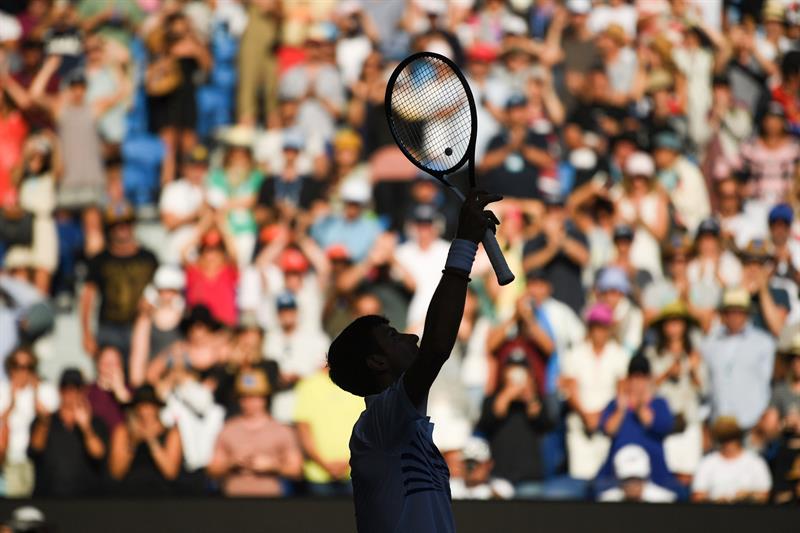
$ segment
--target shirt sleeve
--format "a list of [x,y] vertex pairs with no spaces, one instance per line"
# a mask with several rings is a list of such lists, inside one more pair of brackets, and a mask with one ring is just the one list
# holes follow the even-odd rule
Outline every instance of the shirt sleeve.
[[666,402],[662,398],[657,398],[652,401],[650,406],[653,411],[654,417],[653,422],[649,430],[651,432],[665,437],[673,429],[674,423],[673,417]]
[[546,246],[547,242],[546,238],[544,234],[540,234],[525,242],[523,249],[523,257],[536,252],[540,250]]
[[790,308],[790,301],[788,293],[786,290],[777,288],[770,287],[770,292],[773,299],[776,305],[782,307],[788,311]]
[[354,429],[354,436],[364,444],[373,449],[392,450],[402,443],[405,438],[409,437],[413,428],[413,423],[422,417],[409,400],[402,377],[381,393],[367,399],[367,408]]
[[617,403],[615,398],[605,407],[601,413],[599,423],[599,427],[605,434],[605,427],[606,423],[611,416],[617,409]]
[[754,456],[753,469],[753,473],[751,490],[755,492],[767,492],[771,490],[772,486],[772,481],[769,469],[765,461],[759,456]]
[[706,493],[710,491],[711,485],[711,474],[712,476],[710,459],[708,456],[702,460],[701,460],[692,482],[692,492],[699,492]]

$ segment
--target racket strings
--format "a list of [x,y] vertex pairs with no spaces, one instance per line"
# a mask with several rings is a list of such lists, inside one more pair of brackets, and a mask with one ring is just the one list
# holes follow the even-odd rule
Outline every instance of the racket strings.
[[461,80],[448,64],[433,57],[424,57],[408,64],[398,76],[391,94],[391,124],[397,140],[420,165],[432,171],[441,172],[452,170],[462,160],[470,145],[472,129],[472,118],[468,95]]

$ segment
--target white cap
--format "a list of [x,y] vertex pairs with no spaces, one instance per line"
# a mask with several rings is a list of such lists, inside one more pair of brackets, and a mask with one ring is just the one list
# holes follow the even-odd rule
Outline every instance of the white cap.
[[572,13],[579,14],[588,14],[591,10],[591,0],[568,0],[566,4],[567,10]]
[[641,175],[650,177],[655,174],[655,165],[651,156],[644,152],[635,152],[628,157],[624,166],[625,173],[631,176]]
[[341,189],[340,194],[341,199],[346,202],[350,202],[362,204],[366,204],[371,199],[371,188],[365,181],[357,179],[350,179],[344,183]]
[[416,4],[420,8],[425,12],[437,15],[441,15],[447,12],[447,3],[443,0],[417,0]]
[[168,265],[160,265],[156,271],[153,281],[155,288],[161,290],[171,290],[182,291],[185,287],[185,276],[183,271],[176,266]]
[[462,455],[464,460],[473,460],[482,463],[491,459],[491,453],[489,445],[485,439],[475,436],[470,436],[466,441],[462,449]]
[[581,147],[570,152],[569,157],[569,161],[576,170],[589,170],[595,167],[597,163],[597,155],[592,149],[585,147]]
[[638,479],[648,479],[650,475],[650,462],[648,454],[641,446],[633,444],[629,444],[618,450],[613,460],[616,477],[620,480],[635,478]]

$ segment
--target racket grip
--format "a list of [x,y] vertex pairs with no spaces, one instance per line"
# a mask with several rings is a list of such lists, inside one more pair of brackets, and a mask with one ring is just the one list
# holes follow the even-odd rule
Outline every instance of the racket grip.
[[506,285],[512,282],[515,278],[508,265],[494,233],[488,228],[482,240],[482,243],[497,277],[498,283],[502,286]]

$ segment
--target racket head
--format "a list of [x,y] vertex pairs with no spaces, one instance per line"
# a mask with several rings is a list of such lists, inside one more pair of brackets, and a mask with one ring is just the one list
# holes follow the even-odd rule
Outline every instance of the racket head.
[[385,96],[385,110],[388,126],[397,145],[408,159],[418,167],[441,180],[447,175],[457,170],[467,161],[473,166],[477,123],[476,109],[473,95],[461,70],[447,57],[431,52],[418,52],[404,59],[393,71],[388,81]]

